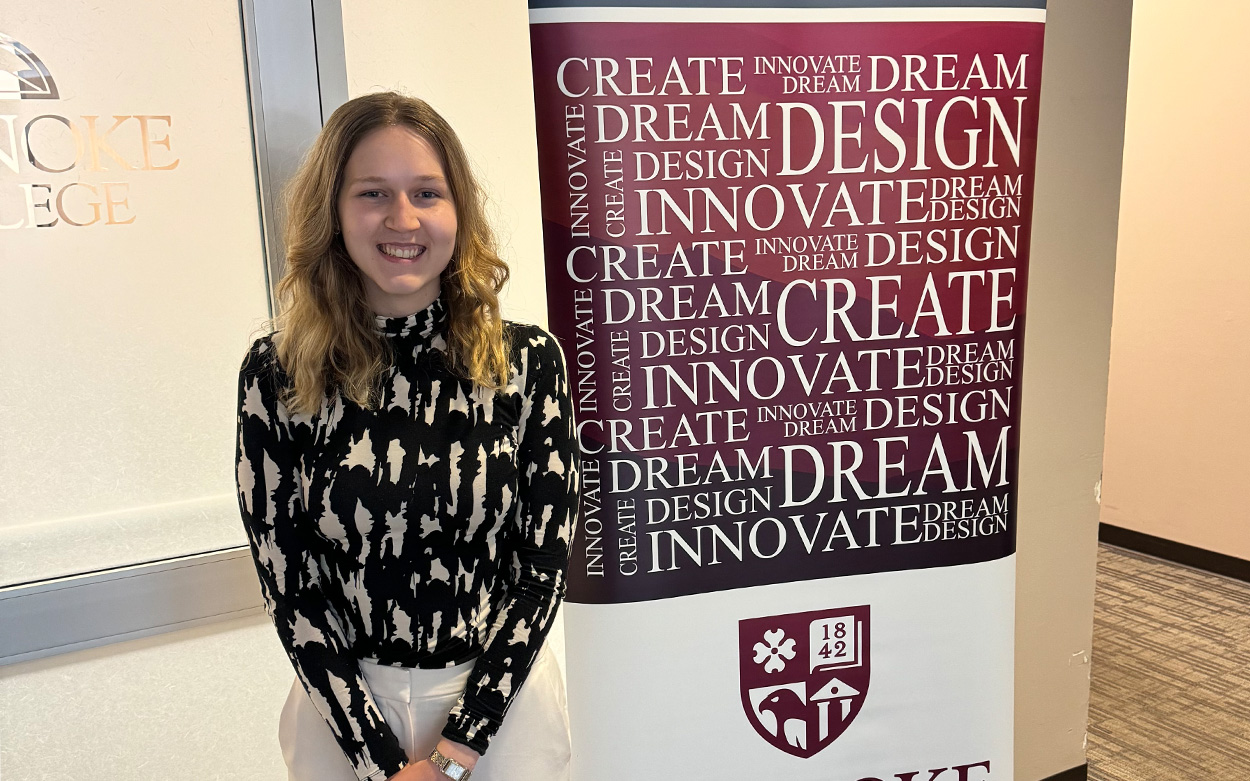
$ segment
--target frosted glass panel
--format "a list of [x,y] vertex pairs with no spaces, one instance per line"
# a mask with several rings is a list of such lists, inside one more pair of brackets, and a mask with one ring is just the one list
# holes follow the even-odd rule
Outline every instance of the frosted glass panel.
[[0,443],[0,586],[243,544],[232,487],[235,375],[249,338],[267,316],[267,297],[238,4],[227,0],[157,5],[145,0],[117,0],[104,4],[77,2],[12,6],[0,20]]

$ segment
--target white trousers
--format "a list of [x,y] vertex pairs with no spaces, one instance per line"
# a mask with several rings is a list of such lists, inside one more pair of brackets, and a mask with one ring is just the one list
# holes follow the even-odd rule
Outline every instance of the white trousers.
[[[473,781],[568,781],[570,758],[569,726],[563,681],[555,658],[544,646],[523,686],[514,699],[497,734],[473,771]],[[425,759],[438,741],[449,712],[461,694],[474,663],[434,671],[386,666],[362,660],[359,667],[386,721],[411,760]],[[356,774],[297,678],[288,697],[280,718],[279,738],[290,781],[356,781]]]

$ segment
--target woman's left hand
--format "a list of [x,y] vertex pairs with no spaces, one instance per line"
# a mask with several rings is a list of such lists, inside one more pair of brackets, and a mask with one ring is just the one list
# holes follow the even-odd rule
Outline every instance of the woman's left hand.
[[406,766],[398,773],[390,777],[387,781],[447,781],[447,777],[427,758],[418,762],[411,763]]
[[[448,777],[427,758],[408,765],[402,770],[387,781],[448,781]],[[442,738],[435,747],[442,755],[454,760],[468,769],[472,771],[481,755],[469,747]]]
[[481,755],[467,746],[442,738],[435,747],[442,755],[455,761],[471,771],[476,765]]

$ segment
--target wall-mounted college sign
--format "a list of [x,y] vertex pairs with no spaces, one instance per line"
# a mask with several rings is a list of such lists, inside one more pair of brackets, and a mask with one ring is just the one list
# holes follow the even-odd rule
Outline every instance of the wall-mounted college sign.
[[[172,116],[165,114],[66,115],[40,103],[24,109],[25,100],[54,101],[61,97],[51,71],[32,50],[10,36],[0,33],[0,170],[9,186],[0,190],[0,230],[43,228],[128,225],[137,219],[130,198],[129,172],[173,171],[179,164],[172,142]],[[3,104],[13,101],[25,110],[6,111]]]
[[1004,781],[1011,778],[1015,505],[1020,365],[1044,18],[1043,0],[808,0],[788,3],[531,0],[531,30],[551,325],[569,358],[584,465],[584,500],[565,615],[576,778],[608,781],[653,777],[846,781]]

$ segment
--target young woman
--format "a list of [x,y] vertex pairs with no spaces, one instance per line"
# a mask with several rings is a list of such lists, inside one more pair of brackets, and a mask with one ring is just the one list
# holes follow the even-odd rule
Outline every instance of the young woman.
[[545,781],[568,778],[569,745],[561,678],[543,643],[564,591],[569,539],[578,504],[578,462],[563,358],[553,337],[535,326],[506,323],[499,317],[498,294],[509,273],[496,253],[469,163],[453,130],[427,104],[392,92],[354,98],[332,114],[292,183],[287,197],[286,261],[275,333],[256,340],[241,368],[237,473],[241,509],[268,609],[298,676],[281,717],[279,736],[292,781],[495,779]]

